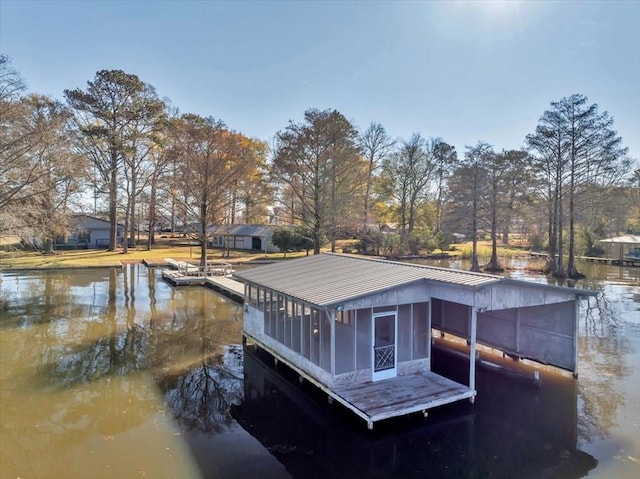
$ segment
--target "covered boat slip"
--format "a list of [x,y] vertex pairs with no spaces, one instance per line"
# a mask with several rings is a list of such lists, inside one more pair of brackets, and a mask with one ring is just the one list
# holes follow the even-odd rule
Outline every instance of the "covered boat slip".
[[[497,276],[372,259],[349,255],[323,254],[245,270],[234,275],[245,283],[244,335],[327,393],[331,399],[339,402],[367,421],[369,427],[379,420],[421,411],[464,399],[475,398],[475,346],[479,342],[519,357],[524,357],[575,371],[577,359],[577,312],[579,297],[590,292],[511,280]],[[434,328],[467,338],[470,352],[468,384],[460,384],[431,372],[431,334]]]

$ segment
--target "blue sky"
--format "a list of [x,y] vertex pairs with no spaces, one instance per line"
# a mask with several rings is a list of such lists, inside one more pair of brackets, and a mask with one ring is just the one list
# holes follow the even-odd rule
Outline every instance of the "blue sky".
[[221,118],[234,130],[268,141],[291,120],[300,121],[306,108],[336,108],[362,129],[372,121],[381,122],[392,136],[406,138],[416,131],[427,137],[441,137],[462,152],[465,146],[484,139],[498,149],[519,148],[551,101],[579,92],[615,117],[615,126],[634,158],[640,159],[640,0],[631,1],[389,2],[319,2],[109,1],[35,2],[0,0],[0,52],[7,54],[28,83],[30,91],[49,94],[61,100],[64,88],[84,87],[99,69],[122,69],[155,86],[160,96],[169,98],[180,111]]

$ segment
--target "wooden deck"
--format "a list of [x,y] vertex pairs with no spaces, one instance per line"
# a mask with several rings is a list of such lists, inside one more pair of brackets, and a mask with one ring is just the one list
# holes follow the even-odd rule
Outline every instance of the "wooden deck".
[[271,348],[244,332],[243,337],[243,345],[249,339],[254,342],[257,347],[271,355],[277,364],[281,362],[299,374],[301,380],[305,379],[328,395],[329,402],[337,402],[345,407],[366,421],[368,429],[373,429],[374,423],[386,419],[404,416],[418,412],[425,413],[430,409],[466,399],[475,401],[476,391],[465,385],[453,381],[430,371],[396,377],[380,381],[357,384],[331,389],[286,359],[280,356]]
[[162,270],[162,278],[170,283],[175,286],[200,285],[204,285],[206,280],[204,276],[186,275],[180,271],[174,270]]
[[[164,263],[175,269],[162,270],[162,277],[175,286],[192,285],[205,285],[210,284],[215,289],[228,292],[233,295],[244,297],[244,286],[241,284],[226,277],[232,273],[232,266],[228,263],[208,262],[205,267],[197,266],[187,262],[166,258]],[[217,284],[216,280],[221,280]]]
[[[619,266],[640,266],[640,259],[626,258],[597,257],[589,256],[577,256],[576,258],[583,261],[591,262],[595,262],[609,264]],[[538,252],[530,252],[530,256],[535,258],[544,259],[548,257],[548,253]]]
[[375,422],[390,418],[402,416],[418,412],[423,412],[436,407],[466,399],[474,399],[475,391],[466,386],[429,371],[421,373],[396,377],[384,380],[362,384],[352,385],[332,391],[332,396],[339,402],[367,421],[370,430]]
[[225,293],[232,299],[237,302],[242,303],[244,302],[244,284],[228,277],[220,276],[206,277],[206,285],[211,287],[216,290]]

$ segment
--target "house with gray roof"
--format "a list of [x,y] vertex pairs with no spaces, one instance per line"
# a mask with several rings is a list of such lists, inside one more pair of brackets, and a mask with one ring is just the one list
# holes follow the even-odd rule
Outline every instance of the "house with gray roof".
[[251,224],[224,224],[211,226],[209,230],[210,237],[212,237],[210,246],[216,248],[226,248],[244,250],[257,250],[267,253],[280,252],[279,248],[272,244],[271,240],[273,233],[273,226],[269,225]]
[[[359,256],[326,253],[238,271],[233,276],[245,284],[244,337],[272,355],[277,362],[283,362],[327,394],[330,401],[337,401],[365,420],[370,429],[376,421],[429,409],[465,399],[473,401],[476,395],[475,382],[476,346],[483,344],[520,358],[526,358],[573,372],[577,372],[577,336],[579,299],[595,294],[588,291],[508,279],[499,276],[382,260]],[[434,331],[450,333],[467,341],[469,352],[469,379],[465,385],[431,372],[431,347]]]
[[[70,233],[62,237],[56,238],[55,245],[56,249],[68,249],[105,248],[109,246],[110,226],[110,222],[100,218],[85,214],[76,214],[71,217],[69,228]],[[122,243],[124,235],[124,229],[123,225],[117,224],[116,239],[118,245]]]

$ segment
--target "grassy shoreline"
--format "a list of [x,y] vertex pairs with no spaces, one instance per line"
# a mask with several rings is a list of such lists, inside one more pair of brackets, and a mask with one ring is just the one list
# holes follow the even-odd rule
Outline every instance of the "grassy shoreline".
[[[0,270],[8,271],[54,269],[90,268],[105,267],[121,267],[126,264],[146,262],[156,265],[164,264],[164,259],[169,258],[196,263],[200,262],[200,248],[193,246],[173,246],[169,245],[156,247],[149,250],[145,248],[130,248],[126,255],[120,251],[111,252],[103,250],[77,250],[58,252],[49,255],[36,252],[0,252]],[[269,254],[237,251],[230,251],[230,257],[226,257],[226,252],[218,249],[208,249],[207,254],[208,261],[214,261],[235,263],[269,259],[283,259],[284,255],[280,253],[273,253]],[[286,259],[306,254],[302,253],[288,253]]]
[[[125,254],[120,250],[112,252],[104,250],[81,250],[59,251],[49,255],[38,252],[26,251],[0,252],[0,271],[20,271],[48,269],[95,268],[106,267],[121,267],[126,264],[146,262],[152,266],[163,265],[166,258],[191,262],[197,264],[200,260],[200,246],[187,245],[171,241],[154,246],[150,251],[143,246],[129,248],[129,252]],[[307,252],[286,253],[270,253],[233,250],[229,251],[229,258],[226,250],[212,248],[207,250],[208,261],[226,262],[235,264],[263,260],[281,260],[305,256]],[[497,251],[501,260],[511,259],[517,257],[528,256],[528,251],[522,248],[503,246]],[[455,259],[469,259],[471,255],[471,243],[456,245],[452,250],[442,252]],[[490,255],[490,247],[485,244],[479,244],[478,252],[481,262],[487,262]],[[342,251],[343,247],[353,247],[352,241],[346,241],[337,245],[337,251]]]

